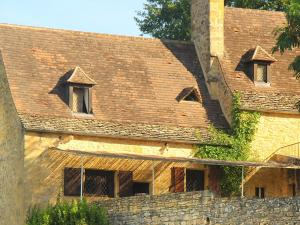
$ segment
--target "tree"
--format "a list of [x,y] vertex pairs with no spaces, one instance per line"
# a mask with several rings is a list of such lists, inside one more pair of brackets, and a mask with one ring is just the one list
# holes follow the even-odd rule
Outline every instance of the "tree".
[[[295,48],[299,48],[300,46],[300,0],[292,0],[288,7],[287,6],[286,10],[287,25],[284,27],[277,29],[276,33],[277,37],[277,41],[276,45],[273,49],[273,52],[278,51],[282,52],[283,53],[287,50],[291,50]],[[300,79],[300,55],[298,55],[291,64],[289,68],[295,72],[296,79]]]
[[[135,18],[136,22],[143,34],[149,34],[156,38],[176,40],[191,40],[191,27],[190,4],[190,0],[147,0],[147,3],[144,4],[143,10],[137,12],[137,16]],[[283,10],[285,3],[287,3],[291,0],[225,0],[225,5],[229,6],[245,8],[265,9],[270,10]]]

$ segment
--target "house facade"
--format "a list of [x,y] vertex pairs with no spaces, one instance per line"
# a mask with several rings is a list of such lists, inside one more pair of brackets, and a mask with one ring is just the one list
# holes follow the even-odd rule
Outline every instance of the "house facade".
[[[299,84],[287,67],[293,58],[300,53],[298,49],[282,54],[270,54],[275,42],[273,31],[276,27],[284,25],[285,17],[283,13],[231,8],[224,8],[224,0],[194,0],[192,4],[193,42],[170,41],[89,33],[12,25],[0,24],[0,84],[1,88],[0,105],[0,115],[1,188],[0,199],[6,204],[0,204],[2,213],[0,217],[7,224],[20,224],[27,208],[33,204],[45,204],[56,201],[58,197],[71,199],[83,196],[91,200],[100,198],[123,197],[134,195],[206,190],[218,190],[218,171],[211,161],[201,163],[192,160],[197,151],[197,144],[215,145],[210,136],[209,129],[212,125],[219,129],[230,130],[232,95],[237,90],[241,95],[242,110],[260,112],[260,119],[252,146],[253,159],[263,162],[280,158],[298,158],[300,117],[295,105],[299,99]],[[245,180],[244,195],[250,197],[280,197],[297,195],[298,190],[298,170],[279,168],[256,168]]]

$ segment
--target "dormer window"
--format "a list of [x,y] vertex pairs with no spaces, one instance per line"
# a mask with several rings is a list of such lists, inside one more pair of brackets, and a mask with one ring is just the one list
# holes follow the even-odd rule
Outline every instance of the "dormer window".
[[183,100],[186,101],[199,102],[199,101],[198,97],[194,91],[192,92],[186,96]]
[[257,46],[256,48],[249,51],[246,61],[249,65],[249,73],[250,77],[252,77],[254,84],[258,86],[270,86],[271,82],[271,64],[275,62],[277,60],[261,47]]
[[86,74],[84,72],[80,67],[76,67],[69,79],[67,80],[69,91],[69,106],[73,113],[90,114],[92,114],[92,87],[97,83]]
[[197,89],[194,87],[187,87],[189,88],[184,88],[181,92],[177,97],[178,98],[176,98],[178,102],[182,101],[195,102],[200,102],[200,96]]
[[267,71],[267,66],[268,68],[267,64],[257,64],[256,71],[256,80],[257,82],[268,83],[267,74],[268,76]]
[[73,87],[73,98],[72,111],[78,113],[90,113],[89,100],[89,88]]

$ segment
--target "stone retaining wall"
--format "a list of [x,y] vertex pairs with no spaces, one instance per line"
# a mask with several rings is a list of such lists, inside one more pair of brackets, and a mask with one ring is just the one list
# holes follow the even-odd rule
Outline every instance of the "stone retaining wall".
[[112,199],[100,202],[98,203],[107,208],[112,225],[122,225],[153,224],[157,225],[162,224],[174,225],[179,224],[189,225],[210,224],[271,224],[277,225],[284,224],[300,224],[300,198],[282,198],[266,199],[214,198],[207,192],[196,192],[192,193],[168,194],[157,196],[139,196],[126,198]]

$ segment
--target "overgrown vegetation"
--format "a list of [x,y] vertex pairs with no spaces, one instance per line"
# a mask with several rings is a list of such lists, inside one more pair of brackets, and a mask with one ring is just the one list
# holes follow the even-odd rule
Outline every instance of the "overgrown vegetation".
[[54,206],[49,205],[48,207],[44,208],[35,207],[29,210],[26,223],[28,225],[89,225],[108,225],[109,223],[107,218],[107,214],[105,209],[95,204],[89,204],[84,200],[82,201],[74,201],[70,203],[58,201]]
[[[210,133],[213,142],[220,144],[215,146],[209,145],[199,145],[198,148],[199,150],[196,156],[203,158],[206,158],[222,160],[227,160],[236,161],[234,160],[244,161],[249,158],[250,149],[250,145],[253,139],[256,130],[256,126],[259,120],[260,116],[259,112],[240,111],[240,94],[236,92],[233,96],[232,113],[232,124],[230,132],[226,133],[213,127],[210,128]],[[236,195],[240,193],[241,175],[241,167],[234,167],[222,166],[223,173],[221,183],[221,191],[223,196]]]

